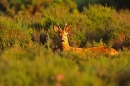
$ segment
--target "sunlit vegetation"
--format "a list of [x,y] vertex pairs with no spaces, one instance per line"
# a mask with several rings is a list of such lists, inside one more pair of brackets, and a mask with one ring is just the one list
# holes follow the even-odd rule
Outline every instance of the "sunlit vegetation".
[[[24,0],[19,0],[17,3],[11,2],[3,6],[8,6],[4,12],[0,12],[0,86],[130,86],[130,53],[129,49],[130,43],[130,10],[122,10],[117,12],[114,8],[109,7],[105,7],[101,5],[89,5],[88,7],[84,7],[82,12],[78,12],[76,3],[70,0],[64,0],[66,1],[59,0],[55,0],[55,2],[52,0],[38,0],[39,2],[35,3],[35,0],[27,0],[27,5],[22,4]],[[71,26],[69,37],[69,42],[72,47],[79,47],[84,48],[82,47],[88,48],[94,46],[104,46],[111,47],[117,50],[119,54],[115,56],[103,55],[105,54],[96,55],[88,52],[85,56],[83,56],[77,53],[64,51],[62,53],[59,49],[59,39],[52,26],[59,24],[63,28],[65,23],[70,24]],[[9,0],[2,0],[6,2],[0,2],[5,3]],[[33,11],[35,7],[37,8],[35,12]],[[13,10],[17,8],[19,10]],[[8,7],[12,6],[12,8]],[[19,8],[16,7],[19,6]]]

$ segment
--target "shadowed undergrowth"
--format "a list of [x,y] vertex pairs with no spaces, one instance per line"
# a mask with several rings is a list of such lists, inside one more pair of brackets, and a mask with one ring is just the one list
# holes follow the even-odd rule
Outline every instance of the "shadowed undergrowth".
[[89,55],[85,56],[88,58],[83,58],[79,55],[77,55],[72,52],[60,52],[53,53],[50,51],[42,47],[37,47],[37,49],[31,52],[22,49],[18,49],[12,48],[3,52],[3,53],[0,57],[0,82],[1,86],[7,86],[5,85],[11,86],[13,85],[18,86],[16,85],[23,86],[23,85],[30,86],[37,86],[35,85],[44,86],[53,86],[62,85],[73,86],[71,85],[78,86],[83,86],[87,85],[100,86],[98,85],[105,86],[109,85],[116,86],[120,86],[124,85],[124,86],[128,85],[129,86],[129,82],[130,80],[128,76],[130,73],[130,69],[129,64],[130,62],[129,51],[121,52],[118,56],[112,57],[101,55],[95,56]]

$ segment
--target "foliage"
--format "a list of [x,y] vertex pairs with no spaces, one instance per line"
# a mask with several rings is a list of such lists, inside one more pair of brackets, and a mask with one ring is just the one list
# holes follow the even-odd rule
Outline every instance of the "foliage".
[[23,27],[23,26],[20,21],[18,22],[14,21],[12,18],[4,17],[6,16],[1,16],[0,19],[0,50],[1,50],[12,47],[16,45],[18,45],[22,47],[23,47],[27,46],[25,45],[29,43],[31,37],[29,33],[30,33],[30,31]]
[[52,5],[56,6],[61,5],[66,5],[70,6],[71,11],[75,11],[76,6],[77,7],[76,3],[72,0],[2,0],[4,1],[0,1],[1,9],[0,9],[2,13],[7,13],[8,15],[12,15],[12,16],[16,14],[20,14],[29,15],[31,14],[36,15],[41,15],[41,14],[40,12],[46,8],[48,7],[46,6]]
[[[107,85],[113,86],[111,85],[118,86],[122,84],[126,84],[125,86],[129,84],[129,80],[130,69],[129,65],[130,61],[129,56],[130,51],[121,52],[123,53],[120,52],[119,56],[117,56],[113,58],[104,56],[98,56],[100,57],[96,58],[93,56],[87,56],[87,60],[82,58],[78,55],[74,55],[73,53],[63,52],[52,53],[43,47],[39,46],[32,51],[34,52],[29,52],[22,49],[17,49],[17,50],[13,48],[10,49],[5,51],[0,57],[0,73],[1,77],[0,78],[0,82],[1,86],[9,85],[8,86],[16,85],[23,86],[21,85],[33,86],[37,85],[41,86],[46,85],[46,86],[57,85],[62,85],[73,86],[71,85],[77,86],[82,85],[82,86],[87,85],[91,85],[95,86],[100,85],[102,86]],[[121,62],[122,64],[119,63]]]
[[[130,53],[129,49],[130,43],[130,15],[129,17],[130,12],[127,10],[122,10],[118,12],[114,9],[110,7],[105,7],[101,5],[90,5],[84,8],[82,12],[73,12],[71,6],[64,4],[67,3],[71,3],[71,0],[57,0],[53,5],[47,6],[42,10],[39,11],[41,15],[32,15],[31,13],[28,15],[18,14],[11,16],[0,15],[0,75],[0,85],[3,86],[63,86],[106,86],[130,86],[130,58],[129,53]],[[117,49],[120,54],[116,56],[102,55],[95,55],[88,52],[84,57],[80,55],[73,52],[65,52],[67,51],[62,52],[58,50],[59,46],[59,41],[57,33],[55,33],[53,29],[53,24],[59,24],[63,28],[66,23],[71,25],[70,32],[68,36],[70,45],[74,47],[87,47],[104,45],[109,47],[113,47]],[[28,2],[28,3],[32,2],[36,4],[35,0],[33,0]],[[61,3],[63,4],[58,6],[56,3]],[[17,2],[21,4],[23,0]],[[63,1],[66,3],[62,3]]]
[[83,10],[82,9],[83,6],[88,6],[88,4],[94,4],[92,5],[97,4],[101,4],[105,6],[107,6],[105,5],[113,7],[119,10],[122,9],[130,9],[130,1],[128,0],[117,0],[119,1],[115,0],[75,0],[78,5],[79,10]]

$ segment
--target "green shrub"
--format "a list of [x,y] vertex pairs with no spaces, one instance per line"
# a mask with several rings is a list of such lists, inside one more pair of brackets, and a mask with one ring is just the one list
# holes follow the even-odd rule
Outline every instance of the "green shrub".
[[26,29],[23,28],[21,24],[16,23],[16,21],[15,21],[11,18],[6,17],[4,16],[0,16],[0,49],[4,49],[12,47],[16,45],[18,45],[22,47],[26,47],[24,46],[29,43],[30,37],[30,33],[29,35],[30,31],[25,28]]
[[[39,46],[36,47],[36,48],[28,50],[27,51],[23,49],[13,48],[6,50],[0,57],[0,84],[3,86],[7,85],[10,86],[14,85],[13,86],[17,85],[22,86],[22,85],[33,86],[37,85],[41,86],[45,85],[48,86],[59,85],[76,86],[83,85],[81,86],[88,85],[92,85],[96,86],[101,85],[101,86],[108,85],[113,86],[118,86],[123,83],[129,84],[129,78],[127,77],[130,73],[129,70],[130,70],[129,66],[130,60],[128,54],[129,56],[129,51],[122,52],[121,51],[119,55],[114,57],[115,58],[108,57],[101,55],[95,56],[99,58],[96,58],[91,55],[87,55],[86,59],[84,59],[79,55],[77,53],[77,55],[72,52],[60,52],[53,53],[49,50],[43,47]],[[126,83],[123,81],[127,79]],[[28,52],[31,51],[33,52]],[[119,63],[121,62],[122,64]]]

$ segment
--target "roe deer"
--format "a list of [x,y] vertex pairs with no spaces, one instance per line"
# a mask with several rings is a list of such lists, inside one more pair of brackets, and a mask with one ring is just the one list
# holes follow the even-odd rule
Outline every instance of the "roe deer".
[[74,53],[78,53],[84,56],[86,52],[89,52],[93,54],[104,54],[113,55],[117,55],[118,53],[115,49],[106,47],[105,46],[101,46],[88,48],[75,48],[70,46],[68,40],[68,34],[71,27],[71,25],[67,25],[69,26],[65,25],[64,29],[61,29],[60,26],[54,25],[54,29],[56,33],[57,32],[59,34],[60,40],[60,46],[61,44],[60,49],[62,51],[70,51],[70,50],[74,52]]

